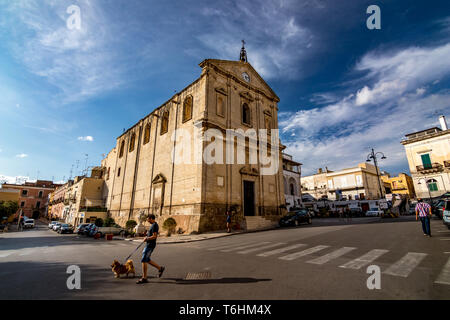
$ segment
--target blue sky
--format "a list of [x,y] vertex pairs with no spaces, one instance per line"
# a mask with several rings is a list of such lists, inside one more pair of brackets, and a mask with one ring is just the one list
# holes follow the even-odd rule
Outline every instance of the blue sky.
[[[450,4],[446,1],[288,1],[214,1],[48,0],[0,0],[0,176],[10,179],[21,176],[59,181],[69,177],[72,166],[74,175],[82,172],[88,154],[88,165],[98,165],[103,157],[115,144],[115,138],[128,128],[199,76],[198,63],[207,58],[238,60],[242,38],[246,40],[249,61],[281,98],[279,119],[283,142],[298,161],[303,162],[303,174],[313,173],[319,166],[337,169],[353,166],[363,161],[372,147],[388,156],[380,165],[392,174],[409,171],[403,147],[400,142],[404,134],[438,125],[438,115],[450,116]],[[381,8],[381,30],[368,30],[366,26],[366,8],[375,3]],[[66,11],[71,4],[81,8],[81,30],[69,30],[65,24],[69,16]]]

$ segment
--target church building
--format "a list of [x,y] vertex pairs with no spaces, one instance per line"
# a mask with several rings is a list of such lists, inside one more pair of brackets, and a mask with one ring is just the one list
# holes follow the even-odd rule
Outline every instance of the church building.
[[[176,228],[186,233],[226,229],[226,210],[232,210],[233,224],[243,229],[249,229],[264,222],[276,223],[285,210],[282,158],[282,147],[277,134],[276,139],[270,138],[278,127],[278,106],[279,98],[249,63],[244,45],[238,61],[207,59],[199,64],[202,70],[198,78],[134,125],[117,138],[116,145],[102,161],[105,183],[104,194],[109,215],[119,224],[124,226],[128,220],[138,221],[141,214],[153,213],[161,227],[168,218],[176,220]],[[233,130],[241,132],[269,130],[268,139],[250,143],[251,138],[244,136],[244,140],[233,139],[233,159],[237,158],[239,141],[245,142],[245,163],[234,162],[208,163],[202,156],[199,161],[179,161],[178,157],[195,158],[196,148],[187,146],[192,139],[200,143],[200,149],[204,152],[210,143],[220,140],[216,136],[211,138],[204,134],[211,129],[224,135],[223,154],[226,155],[226,131]],[[256,161],[250,161],[250,154],[259,154],[261,146],[267,144],[269,148],[268,155],[276,158],[280,164],[272,174],[263,174],[265,164],[258,156]],[[185,141],[179,132],[191,139]],[[217,155],[217,149],[211,153]]]

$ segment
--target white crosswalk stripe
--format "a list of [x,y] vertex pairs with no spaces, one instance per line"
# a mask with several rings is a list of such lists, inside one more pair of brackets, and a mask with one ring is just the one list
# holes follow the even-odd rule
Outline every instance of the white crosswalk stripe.
[[367,265],[384,254],[388,252],[390,250],[377,249],[375,249],[370,251],[364,255],[345,264],[338,267],[352,269],[359,269]]
[[398,261],[392,265],[386,270],[382,273],[395,276],[406,277],[414,270],[427,255],[427,254],[423,253],[419,253],[409,252],[403,257]]
[[269,244],[271,242],[262,242],[254,244],[235,247],[222,250],[219,251],[224,252],[228,252],[235,251],[248,248],[254,247],[261,246],[265,244]]
[[4,258],[16,252],[16,250],[8,250],[4,251],[0,251],[0,258]]
[[279,246],[286,244],[287,243],[273,243],[275,244],[265,245],[261,247],[254,248],[241,251],[237,252],[239,254],[246,254],[251,253],[257,251],[263,250],[265,249],[274,247]]
[[238,244],[227,244],[225,245],[223,244],[219,246],[216,246],[208,248],[206,249],[209,251],[219,250],[228,248],[232,248],[240,246],[242,246],[242,243]]
[[284,260],[290,261],[307,255],[320,251],[329,247],[329,246],[324,245],[320,245],[302,251],[293,253],[279,258],[279,259]]
[[435,282],[435,283],[442,284],[450,285],[450,258],[449,258]]
[[316,264],[320,265],[328,262],[342,256],[351,251],[355,250],[357,248],[351,247],[343,247],[330,253],[312,260],[307,261],[307,263]]
[[305,244],[295,244],[290,246],[266,252],[258,254],[257,256],[263,257],[267,257],[273,255],[274,255],[299,248],[301,247],[305,247],[307,245]]

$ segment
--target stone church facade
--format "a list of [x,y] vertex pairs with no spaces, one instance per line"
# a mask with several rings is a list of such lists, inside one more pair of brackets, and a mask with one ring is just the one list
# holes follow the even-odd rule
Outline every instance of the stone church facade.
[[[102,161],[104,173],[106,206],[110,215],[117,223],[124,225],[130,219],[137,221],[140,214],[154,213],[160,225],[169,217],[175,219],[177,227],[188,233],[224,229],[226,209],[232,210],[234,223],[246,229],[246,217],[259,216],[275,221],[283,214],[285,201],[281,152],[284,147],[278,142],[276,146],[280,165],[274,174],[261,174],[263,165],[258,157],[256,163],[248,164],[249,152],[258,151],[262,142],[252,145],[245,138],[246,164],[209,163],[204,162],[180,163],[176,157],[183,156],[193,159],[196,148],[185,148],[187,142],[177,133],[181,130],[198,142],[203,151],[213,139],[196,139],[210,129],[226,134],[226,129],[256,129],[278,129],[278,97],[241,54],[240,61],[208,59],[200,63],[202,70],[200,77],[138,122],[117,138],[116,145]],[[269,135],[268,146],[274,145]],[[236,138],[234,146],[240,144]],[[223,154],[227,151],[224,143]],[[236,147],[232,156],[236,156]]]

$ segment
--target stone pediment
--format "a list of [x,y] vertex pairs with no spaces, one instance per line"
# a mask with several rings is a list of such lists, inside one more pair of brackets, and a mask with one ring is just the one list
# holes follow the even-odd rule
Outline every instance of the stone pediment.
[[259,176],[259,172],[258,169],[254,168],[253,168],[249,165],[242,167],[239,172],[244,175],[246,175]]
[[[212,59],[207,59],[198,65],[203,68],[209,65],[214,67],[223,72],[233,76],[237,79],[243,83],[258,89],[264,92],[267,97],[278,102],[281,100],[279,98],[271,88],[251,65],[251,64],[247,62],[226,60]],[[249,77],[249,81],[247,81],[242,77],[245,72]]]
[[156,175],[154,179],[152,181],[153,184],[162,183],[166,183],[167,181],[167,180],[163,174],[160,174]]

